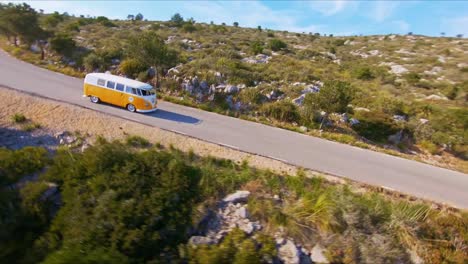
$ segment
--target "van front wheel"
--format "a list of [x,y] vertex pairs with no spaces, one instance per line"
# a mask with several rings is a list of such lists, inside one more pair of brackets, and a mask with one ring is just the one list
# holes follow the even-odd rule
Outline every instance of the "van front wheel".
[[99,101],[100,101],[98,97],[94,96],[90,96],[90,101],[93,103],[99,103]]
[[126,108],[127,108],[127,110],[131,112],[135,112],[136,110],[135,106],[132,104],[128,104]]

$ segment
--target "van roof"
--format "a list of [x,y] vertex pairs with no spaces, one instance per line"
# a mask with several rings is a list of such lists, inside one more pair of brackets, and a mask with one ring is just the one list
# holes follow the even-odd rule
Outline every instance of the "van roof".
[[90,73],[85,76],[91,76],[119,83],[135,88],[144,89],[149,89],[153,88],[151,85],[135,80],[119,76],[106,73]]

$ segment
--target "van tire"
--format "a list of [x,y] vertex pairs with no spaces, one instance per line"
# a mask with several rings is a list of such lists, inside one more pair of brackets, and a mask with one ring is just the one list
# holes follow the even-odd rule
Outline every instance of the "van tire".
[[136,107],[132,104],[128,104],[126,107],[128,111],[132,112],[136,112]]
[[90,100],[92,103],[96,103],[96,104],[100,102],[100,99],[98,97],[94,96],[90,96]]

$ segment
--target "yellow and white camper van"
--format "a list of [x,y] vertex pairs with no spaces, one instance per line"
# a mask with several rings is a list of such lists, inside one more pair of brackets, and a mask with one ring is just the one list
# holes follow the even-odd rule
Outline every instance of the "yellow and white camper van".
[[155,91],[151,85],[142,82],[106,73],[91,73],[86,75],[84,82],[84,96],[89,97],[91,102],[96,103],[103,102],[123,107],[132,112],[149,112],[157,110],[157,100]]

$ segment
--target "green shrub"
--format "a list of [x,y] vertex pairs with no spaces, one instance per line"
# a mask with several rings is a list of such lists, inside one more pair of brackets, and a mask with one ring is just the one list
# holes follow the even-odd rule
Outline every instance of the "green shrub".
[[253,43],[252,41],[251,48],[252,52],[256,55],[257,54],[259,54],[263,52],[264,47],[262,42],[258,41],[254,41]]
[[277,102],[265,104],[258,110],[266,116],[271,117],[279,121],[288,122],[297,122],[300,118],[296,105],[290,102],[282,101],[278,101],[280,102]]
[[41,125],[37,123],[31,122],[33,123],[24,124],[22,128],[25,131],[30,132],[35,130],[41,128]]
[[420,75],[414,72],[410,72],[410,73],[405,74],[404,77],[407,82],[411,85],[413,85],[417,84],[420,80],[421,79]]
[[370,112],[360,111],[355,114],[355,118],[359,119],[359,124],[353,126],[353,129],[360,135],[368,139],[379,142],[386,142],[389,136],[396,133],[399,129],[390,116],[385,114],[381,112]]
[[146,139],[142,137],[134,135],[135,136],[131,136],[127,137],[126,141],[127,145],[135,147],[147,147],[151,145],[149,141]]
[[355,70],[354,70],[353,74],[355,78],[362,80],[371,80],[375,78],[375,77],[370,68],[368,67],[362,67]]
[[72,37],[66,34],[60,33],[50,39],[50,48],[59,54],[64,55],[70,57],[76,47],[76,44]]
[[280,51],[278,50],[285,49],[287,46],[287,44],[281,40],[279,39],[273,39],[269,40],[268,46],[271,50],[276,51]]
[[265,97],[257,88],[245,88],[247,89],[243,89],[239,94],[239,97],[242,102],[247,103],[251,103],[257,105],[258,105],[264,101]]
[[187,22],[183,24],[182,29],[185,32],[191,33],[195,31],[196,31],[196,27],[191,23],[189,22]]
[[147,66],[143,64],[139,61],[135,59],[130,59],[125,60],[120,63],[119,69],[122,73],[131,78],[141,77],[139,75],[139,74],[147,69]]
[[23,114],[19,113],[15,113],[11,118],[14,123],[24,123],[27,119]]
[[105,69],[104,68],[104,60],[99,56],[95,53],[93,52],[89,54],[83,59],[83,65],[85,68],[87,72],[92,72],[98,69],[101,70]]

